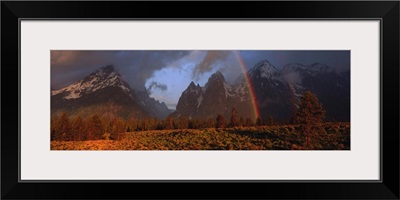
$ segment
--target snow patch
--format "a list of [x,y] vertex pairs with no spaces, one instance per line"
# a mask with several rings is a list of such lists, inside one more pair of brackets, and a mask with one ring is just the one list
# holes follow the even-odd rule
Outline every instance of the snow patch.
[[231,85],[225,82],[224,83],[224,87],[226,99],[228,96],[232,97],[236,96],[234,93],[234,87]]
[[81,97],[82,95],[92,93],[103,88],[111,86],[119,87],[130,96],[132,97],[130,92],[129,85],[121,80],[119,76],[116,72],[112,72],[108,74],[102,69],[95,73],[90,75],[86,78],[66,87],[59,90],[52,91],[51,94],[53,96],[62,93],[66,93],[63,99],[76,99]]
[[197,107],[198,109],[201,104],[203,100],[203,95],[200,95],[200,96],[197,101]]

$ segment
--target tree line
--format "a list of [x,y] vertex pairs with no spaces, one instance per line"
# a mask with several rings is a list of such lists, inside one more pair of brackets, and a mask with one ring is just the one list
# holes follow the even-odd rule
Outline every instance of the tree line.
[[[192,119],[186,116],[181,116],[177,118],[168,117],[164,120],[158,120],[158,118],[149,118],[151,117],[125,119],[116,117],[111,119],[107,117],[101,117],[95,113],[92,117],[84,119],[80,116],[72,118],[65,112],[60,115],[55,116],[51,118],[51,140],[67,141],[99,140],[104,139],[105,133],[109,133],[108,139],[119,140],[123,137],[125,132],[139,131],[156,130],[187,129],[218,128],[247,127],[270,125],[276,124],[271,116],[265,121],[258,116],[255,123],[249,118],[239,117],[235,107],[231,111],[231,116],[228,121],[224,119],[223,115],[219,114],[216,118],[202,119]],[[310,92],[305,92],[300,102],[292,120],[292,124],[298,124],[299,130],[307,139],[307,144],[310,143],[311,138],[315,136],[321,128],[323,120],[325,115],[325,111],[315,95]]]
[[97,114],[85,119],[80,116],[75,117],[71,117],[64,112],[51,118],[51,140],[73,141],[94,140],[104,139],[104,133],[110,133],[110,139],[120,139],[125,132],[139,131],[158,130],[187,129],[218,128],[243,127],[247,127],[268,125],[272,125],[271,121],[265,122],[258,117],[255,123],[249,118],[238,117],[236,109],[232,107],[232,114],[230,119],[228,122],[221,114],[215,119],[211,118],[205,119],[190,118],[186,116],[181,116],[178,118],[167,117],[164,121],[157,118],[146,117],[142,118],[134,118],[126,119],[115,117],[116,118],[101,117]]

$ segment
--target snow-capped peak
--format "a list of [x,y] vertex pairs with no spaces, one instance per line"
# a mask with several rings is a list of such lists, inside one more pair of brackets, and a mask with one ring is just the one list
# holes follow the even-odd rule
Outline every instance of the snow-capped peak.
[[263,60],[259,62],[249,71],[249,74],[253,77],[271,78],[273,78],[278,72],[278,70],[267,60]]
[[52,91],[51,94],[52,96],[60,94],[64,94],[63,99],[75,99],[80,97],[84,94],[88,94],[104,88],[109,86],[120,87],[123,91],[127,93],[131,96],[130,89],[129,85],[123,81],[119,74],[115,71],[113,65],[109,65],[99,69],[95,72],[91,74],[83,79],[73,84],[58,90]]

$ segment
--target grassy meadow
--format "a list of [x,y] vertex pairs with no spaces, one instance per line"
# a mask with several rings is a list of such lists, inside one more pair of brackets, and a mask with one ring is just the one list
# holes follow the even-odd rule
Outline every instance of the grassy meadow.
[[317,134],[312,137],[310,142],[306,144],[306,137],[299,131],[297,126],[293,125],[260,126],[248,127],[226,128],[183,129],[161,130],[156,130],[127,132],[123,133],[118,140],[113,140],[109,138],[110,134],[104,134],[102,140],[70,141],[51,141],[51,150],[350,150],[350,123],[325,123],[322,130]]

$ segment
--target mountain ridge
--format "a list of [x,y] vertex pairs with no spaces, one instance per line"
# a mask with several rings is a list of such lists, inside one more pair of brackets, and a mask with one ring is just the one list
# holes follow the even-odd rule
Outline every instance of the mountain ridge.
[[[297,63],[285,65],[280,71],[268,61],[264,59],[254,65],[255,66],[247,71],[252,85],[257,106],[261,118],[266,119],[271,117],[278,120],[288,122],[293,115],[302,96],[305,91],[309,90],[315,93],[327,110],[327,120],[342,121],[350,121],[350,76],[350,72],[337,73],[335,69],[324,64],[318,63],[314,63],[310,65],[305,65]],[[240,115],[254,119],[254,112],[250,115],[246,114],[249,110],[253,110],[251,106],[252,98],[246,81],[243,75],[238,77],[233,84],[227,83],[222,73],[219,70],[209,77],[208,81],[204,87],[198,86],[196,94],[191,93],[192,89],[196,84],[192,81],[182,94],[178,102],[177,108],[171,115],[172,117],[187,116],[190,118],[215,118],[218,114],[222,114],[225,118],[230,117],[231,108],[235,107]],[[213,92],[205,92],[209,90],[213,90]],[[201,102],[196,104],[192,102]]]
[[106,112],[112,111],[112,115],[121,116],[124,118],[147,116],[154,116],[162,118],[166,117],[170,112],[164,102],[161,103],[148,95],[147,91],[136,91],[130,87],[128,83],[124,81],[120,74],[115,69],[113,65],[107,65],[102,67],[80,80],[72,84],[58,90],[51,91],[51,104],[52,112],[59,112],[61,111],[73,113],[77,113],[78,111],[84,115],[88,115],[93,112],[102,115]]

